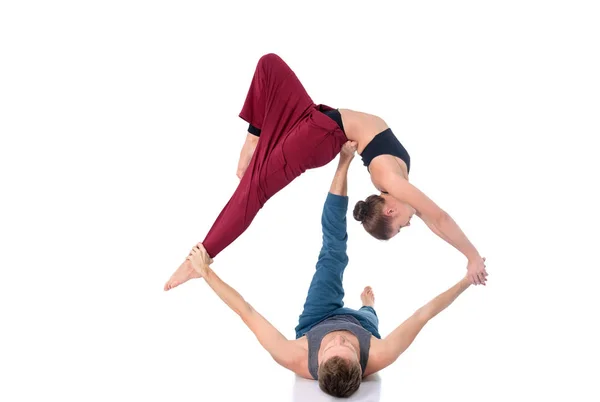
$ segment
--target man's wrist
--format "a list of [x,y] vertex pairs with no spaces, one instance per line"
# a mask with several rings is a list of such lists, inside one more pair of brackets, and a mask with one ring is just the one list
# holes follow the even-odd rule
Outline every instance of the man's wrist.
[[352,160],[351,158],[345,158],[341,157],[339,161],[338,168],[338,169],[345,168],[343,169],[348,169]]
[[205,265],[203,271],[204,271],[203,276],[203,278],[207,281],[211,279],[213,275],[213,272],[209,265]]

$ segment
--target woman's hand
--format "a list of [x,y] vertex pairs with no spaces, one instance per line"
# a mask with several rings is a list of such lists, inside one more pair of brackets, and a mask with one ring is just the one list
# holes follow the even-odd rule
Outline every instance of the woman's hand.
[[477,257],[473,259],[469,260],[467,268],[467,276],[471,284],[476,285],[486,285],[487,278],[488,274],[486,270],[486,266],[485,264],[486,258]]
[[189,256],[187,258],[191,263],[195,271],[203,278],[205,278],[212,263],[213,259],[209,256],[207,252],[201,243],[198,243],[191,251]]

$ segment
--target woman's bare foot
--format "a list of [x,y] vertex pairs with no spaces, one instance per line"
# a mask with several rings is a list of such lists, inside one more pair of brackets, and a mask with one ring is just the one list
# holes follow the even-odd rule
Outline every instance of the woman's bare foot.
[[190,261],[186,259],[186,261],[179,266],[179,267],[171,277],[166,283],[163,290],[167,291],[188,281],[188,280],[201,277],[199,273],[194,269]]
[[373,307],[374,306],[375,298],[374,293],[371,287],[367,285],[367,288],[366,286],[361,294],[361,300],[363,304],[363,306],[369,306]]

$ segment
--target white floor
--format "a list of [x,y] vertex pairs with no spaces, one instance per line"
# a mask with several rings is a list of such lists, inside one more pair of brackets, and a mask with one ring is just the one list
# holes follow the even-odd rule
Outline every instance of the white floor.
[[[489,262],[489,286],[470,289],[426,327],[408,351],[395,364],[362,384],[353,401],[533,401],[541,400],[598,401],[598,306],[598,149],[600,94],[597,10],[593,2],[507,1],[495,4],[471,1],[395,4],[396,9],[349,2],[286,4],[111,1],[99,3],[59,2],[2,2],[0,9],[0,401],[208,400],[313,401],[329,400],[312,381],[298,379],[274,363],[242,323],[199,279],[165,294],[161,286],[195,243],[201,241],[238,183],[234,172],[247,125],[237,117],[259,56],[276,51],[292,66],[316,102],[382,115],[412,155],[411,181],[450,214]],[[320,212],[337,160],[319,170],[309,171],[269,201],[247,232],[215,259],[214,269],[287,336],[292,337],[320,247]],[[344,278],[347,306],[359,307],[359,294],[366,284],[374,287],[381,333],[386,336],[412,312],[460,279],[467,265],[463,257],[418,221],[394,240],[384,244],[369,237],[349,215],[349,265]],[[350,205],[375,191],[358,156],[349,176]]]

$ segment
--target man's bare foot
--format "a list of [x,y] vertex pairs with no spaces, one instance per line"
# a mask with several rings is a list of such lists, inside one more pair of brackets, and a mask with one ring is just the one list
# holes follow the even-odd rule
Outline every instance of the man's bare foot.
[[179,267],[171,277],[166,283],[163,290],[167,291],[186,282],[188,280],[201,277],[199,273],[194,269],[190,261],[186,259]]
[[375,298],[374,293],[371,287],[367,285],[367,288],[366,286],[361,294],[361,300],[363,304],[363,306],[369,306],[373,307],[374,306]]

